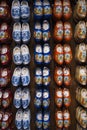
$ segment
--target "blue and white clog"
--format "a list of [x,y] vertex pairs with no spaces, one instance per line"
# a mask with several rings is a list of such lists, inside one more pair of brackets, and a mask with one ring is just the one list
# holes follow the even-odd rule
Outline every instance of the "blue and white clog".
[[49,130],[50,122],[50,112],[46,111],[43,113],[43,130]]
[[42,104],[42,91],[43,90],[39,89],[35,91],[37,92],[36,93],[34,103],[36,108],[41,108]]
[[22,85],[24,86],[28,86],[30,82],[30,73],[28,68],[24,67],[23,67],[21,71],[21,77]]
[[16,87],[20,85],[21,81],[21,69],[22,68],[19,67],[15,68],[15,69],[12,76],[12,85]]
[[22,105],[23,109],[29,108],[28,107],[30,103],[30,94],[29,89],[25,88],[22,90],[22,97],[21,95],[22,99]]
[[16,114],[15,119],[15,124],[18,130],[22,129],[23,119],[22,121],[23,117],[23,111],[20,109],[19,109]]
[[26,130],[28,129],[29,130],[30,126],[30,117],[31,119],[30,114],[30,110],[26,109],[28,110],[24,110],[23,115],[23,129]]
[[14,22],[12,35],[14,41],[17,43],[20,43],[22,38],[20,37],[22,37],[21,34],[21,23],[19,22],[15,23]]
[[13,62],[17,65],[21,65],[22,63],[22,59],[21,50],[19,46],[16,46],[13,50]]
[[49,107],[50,103],[50,95],[49,90],[45,89],[43,91],[43,108],[46,109]]
[[14,98],[13,103],[15,107],[16,109],[17,107],[17,109],[21,107],[22,103],[21,96],[22,96],[22,92],[21,88],[19,88],[15,91],[14,96]]
[[22,26],[22,42],[24,43],[28,43],[31,37],[31,35],[30,28],[28,23],[23,23]]
[[20,1],[18,0],[13,0],[11,10],[11,15],[14,21],[19,21],[20,19],[21,10],[20,5]]
[[42,123],[43,118],[42,111],[40,111],[36,113],[36,123],[35,121],[37,129],[37,130],[41,130],[42,128],[43,121]]
[[30,55],[29,49],[27,45],[23,44],[21,47],[21,52],[23,64],[26,65],[30,63],[31,56]]

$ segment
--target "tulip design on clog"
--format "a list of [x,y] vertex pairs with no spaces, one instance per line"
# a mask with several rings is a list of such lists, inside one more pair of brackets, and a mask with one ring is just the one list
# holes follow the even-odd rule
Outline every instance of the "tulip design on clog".
[[19,88],[15,91],[14,98],[14,102],[13,100],[14,105],[16,108],[20,108],[22,103],[22,99],[21,101],[22,96],[22,92],[21,88]]
[[22,68],[19,67],[15,68],[15,69],[13,73],[12,80],[13,87],[14,85],[15,87],[20,85],[21,81],[20,83],[21,73],[21,69]]
[[42,28],[40,23],[38,22],[36,22],[34,26],[34,38],[36,42],[40,42],[42,39]]
[[44,67],[43,70],[43,84],[45,87],[49,86],[49,85],[51,81],[50,70],[46,67]]
[[23,120],[23,128],[24,130],[29,129],[30,125],[30,120],[31,116],[30,113],[30,109],[29,111],[28,109],[24,111],[23,114],[23,118],[22,116]]
[[47,111],[43,113],[43,128],[44,130],[48,130],[50,125],[50,113],[51,112]]
[[29,108],[28,107],[30,103],[30,94],[29,89],[25,88],[22,90],[22,97],[21,95],[22,99],[22,105],[23,109]]
[[42,79],[43,81],[42,77],[43,73],[42,75],[42,69],[41,68],[37,68],[35,71],[35,82],[37,86],[42,86]]
[[42,122],[43,118],[43,116],[41,111],[40,111],[36,113],[36,121],[35,121],[37,129],[42,129],[43,120]]
[[23,67],[21,71],[21,77],[22,85],[24,86],[28,86],[30,82],[30,73],[28,68],[24,67]]
[[43,57],[42,46],[38,44],[39,45],[36,45],[34,54],[35,56],[35,62],[38,64],[42,64],[43,62]]
[[44,17],[45,19],[49,19],[52,15],[52,10],[49,0],[44,0],[43,3],[43,11]]
[[42,91],[43,90],[40,89],[36,90],[36,95],[35,96],[34,103],[36,108],[40,108],[42,105]]
[[45,42],[49,41],[51,36],[50,31],[50,25],[48,21],[46,20],[44,20],[43,23],[42,27],[43,31],[42,29],[43,35],[43,41]]
[[47,44],[44,44],[43,49],[44,61],[45,64],[49,64],[51,61],[51,52],[49,44],[45,43]]
[[44,89],[43,92],[43,108],[46,109],[49,107],[50,103],[50,95],[49,90]]
[[23,111],[20,109],[19,109],[16,114],[15,119],[15,124],[18,130],[22,129],[23,116]]
[[43,14],[43,6],[41,0],[35,0],[34,7],[34,15],[35,19],[39,19],[38,20],[42,18]]

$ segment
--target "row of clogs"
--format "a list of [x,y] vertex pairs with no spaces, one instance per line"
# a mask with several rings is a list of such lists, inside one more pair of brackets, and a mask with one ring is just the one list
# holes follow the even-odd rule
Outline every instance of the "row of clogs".
[[[35,108],[37,109],[36,114],[36,121],[35,119],[36,129],[38,130],[42,129],[44,130],[48,130],[50,125],[50,115],[49,111],[50,103],[50,92],[48,87],[49,87],[51,81],[51,77],[50,70],[48,67],[45,67],[51,63],[52,56],[51,58],[50,41],[51,37],[50,26],[50,22],[49,22],[52,15],[52,8],[49,0],[35,0],[34,3],[34,18],[35,22],[34,27],[34,33],[33,35],[35,43],[36,43],[34,51],[34,59],[36,64],[38,65],[42,65],[44,67],[37,67],[35,70],[35,84],[37,88],[36,89],[34,101]],[[42,46],[41,44],[42,42]],[[45,111],[46,109],[46,113]]]
[[[15,23],[13,25],[13,29],[12,34],[13,42],[17,43],[13,49],[13,56],[12,56],[14,64],[18,66],[14,69],[12,77],[12,84],[15,88],[16,87],[21,85],[21,87],[17,88],[14,93],[13,103],[14,107],[18,109],[15,115],[15,125],[18,130],[22,129],[26,130],[27,129],[29,130],[30,128],[31,113],[29,109],[30,101],[31,100],[30,93],[30,89],[29,91],[28,87],[30,83],[30,72],[28,67],[25,66],[30,64],[31,57],[28,45],[30,41],[31,35],[30,27],[28,21],[29,23],[30,17],[30,12],[29,1],[25,0],[13,0],[12,3],[11,10],[11,14],[12,18]],[[22,87],[26,87],[24,88],[22,90]]]

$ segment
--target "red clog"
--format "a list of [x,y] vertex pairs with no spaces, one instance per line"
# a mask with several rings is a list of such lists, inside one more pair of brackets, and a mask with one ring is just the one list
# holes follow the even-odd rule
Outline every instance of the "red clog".
[[63,11],[62,5],[62,1],[60,0],[55,0],[53,8],[53,15],[55,19],[56,17],[56,20],[61,19],[63,14],[62,9]]
[[64,54],[63,50],[63,46],[61,44],[57,44],[54,50],[54,60],[60,65],[62,65],[64,61],[64,55],[63,52]]
[[0,19],[5,21],[10,19],[11,15],[10,14],[10,9],[6,2],[6,0],[5,2],[4,0],[0,2]]
[[58,21],[54,27],[54,38],[57,42],[61,42],[63,39],[63,23],[60,21]]
[[72,31],[72,27],[70,23],[69,22],[65,22],[64,25],[64,41],[66,42],[70,42],[72,38],[72,34],[73,36]]
[[54,79],[57,85],[60,86],[63,84],[63,71],[61,67],[56,67],[54,74]]
[[71,48],[69,44],[64,44],[64,60],[66,64],[70,64],[72,60],[72,52]]
[[56,125],[57,127],[62,129],[63,127],[63,115],[62,111],[58,111],[55,113],[55,117]]
[[63,89],[63,93],[64,105],[65,107],[69,107],[71,103],[71,98],[69,89],[65,88]]
[[0,71],[0,87],[5,87],[9,84],[11,77],[11,72],[9,68],[1,68]]
[[3,65],[8,65],[11,60],[11,54],[10,47],[7,45],[3,45],[1,48],[0,58],[2,66]]
[[70,19],[72,15],[72,10],[70,2],[70,0],[63,0],[63,18],[66,20]]
[[71,84],[71,78],[70,69],[68,67],[64,67],[66,68],[63,68],[64,81],[65,86],[70,86]]
[[63,96],[62,89],[61,88],[57,88],[55,91],[55,102],[58,108],[62,107],[63,103]]
[[3,108],[8,108],[12,101],[12,94],[10,90],[6,90],[3,94],[2,104]]
[[0,42],[3,43],[10,42],[11,40],[11,32],[10,27],[6,24],[8,23],[2,23],[0,26]]

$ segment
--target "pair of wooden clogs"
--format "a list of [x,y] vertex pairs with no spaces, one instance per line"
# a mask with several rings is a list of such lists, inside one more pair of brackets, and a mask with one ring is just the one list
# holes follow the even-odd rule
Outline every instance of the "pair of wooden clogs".
[[64,1],[60,0],[55,0],[54,2],[53,11],[53,15],[55,19],[56,17],[56,20],[61,19],[63,16],[64,20],[67,20],[71,18],[72,14],[72,10],[70,0],[62,0]]
[[56,111],[55,116],[56,126],[61,129],[64,128],[68,128],[70,125],[71,122],[70,119],[71,121],[70,116],[70,112],[66,109],[63,111],[59,111],[61,110]]

